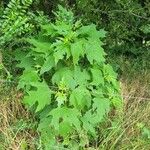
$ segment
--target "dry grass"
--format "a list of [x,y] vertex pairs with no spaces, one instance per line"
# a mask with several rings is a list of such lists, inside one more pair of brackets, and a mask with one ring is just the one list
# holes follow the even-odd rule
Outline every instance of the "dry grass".
[[143,124],[147,129],[148,127],[150,132],[150,129],[150,82],[150,73],[145,72],[142,74],[138,75],[138,74],[135,76],[130,80],[126,79],[122,79],[121,81],[122,85],[121,84],[122,90],[122,94],[124,98],[124,117],[123,124],[125,132],[122,137],[121,144],[122,149],[127,150],[125,149],[145,150],[150,150],[150,143],[148,138],[144,138],[141,133],[143,129],[138,126],[139,124]]
[[35,135],[33,132],[28,129],[28,123],[29,125],[31,120],[32,122],[30,114],[25,109],[21,103],[21,94],[18,93],[14,90],[12,89],[6,92],[5,90],[5,93],[1,91],[0,104],[0,145],[0,149],[9,150],[22,150],[26,149],[29,142],[31,147],[34,149],[34,145]]
[[[124,109],[123,114],[119,123],[106,137],[104,141],[102,141],[100,149],[103,150],[150,150],[150,140],[146,137],[142,136],[143,128],[139,127],[140,124],[143,124],[144,127],[150,129],[150,89],[150,73],[146,72],[142,73],[144,74],[134,75],[128,78],[123,76],[120,80],[121,82],[122,94],[124,98]],[[3,97],[1,94],[0,101],[0,145],[1,145],[0,149],[9,150],[36,150],[35,146],[36,144],[37,133],[28,129],[28,126],[34,118],[28,113],[22,105],[20,99],[21,95],[14,90],[3,93]],[[20,120],[23,120],[21,125],[16,125],[20,123]],[[30,147],[26,146],[30,144]]]
[[[122,96],[124,100],[124,108],[123,113],[120,113],[121,115],[120,119],[115,120],[116,124],[114,127],[114,129],[110,130],[108,134],[106,133],[107,135],[101,143],[100,150],[150,150],[150,139],[146,136],[150,136],[150,73],[146,72],[142,73],[144,74],[137,74],[132,76],[132,78],[122,76],[121,80],[120,78],[122,92]],[[143,136],[142,133],[144,130],[144,128],[149,130],[149,135],[147,135]],[[143,127],[139,127],[139,125],[143,125]]]

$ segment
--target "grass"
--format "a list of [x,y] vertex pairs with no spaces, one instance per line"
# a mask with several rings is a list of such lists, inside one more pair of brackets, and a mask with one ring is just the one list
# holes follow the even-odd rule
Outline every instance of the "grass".
[[[122,115],[120,119],[112,117],[114,119],[112,123],[113,127],[107,130],[101,130],[104,136],[99,140],[100,146],[96,149],[105,150],[150,150],[150,82],[149,84],[150,78],[150,70],[136,70],[135,67],[131,67],[132,63],[120,61],[119,60],[122,71],[120,78],[121,88],[122,94],[124,101],[124,110]],[[40,142],[38,134],[35,130],[36,128],[36,119],[25,109],[21,103],[21,99],[22,95],[15,90],[15,88],[9,89],[1,85],[0,90],[0,150],[36,150],[40,146]]]
[[[120,148],[125,150],[129,149],[142,150],[149,150],[150,148],[150,127],[150,89],[149,85],[150,77],[150,73],[146,74],[145,73],[143,74],[137,75],[131,80],[123,79],[121,80],[122,86],[122,94],[124,98],[124,118],[123,122],[124,130],[125,131],[122,137],[121,138],[121,146]],[[144,134],[143,135],[144,130],[145,129],[149,130],[149,134],[148,132]]]
[[[145,72],[142,74],[136,74],[136,76],[132,74],[132,79],[122,74],[122,78],[121,79],[120,78],[122,95],[124,99],[124,108],[123,113],[121,119],[117,119],[114,125],[114,129],[111,129],[107,135],[100,144],[100,150],[150,150],[150,87],[149,83],[150,79],[150,72],[145,73]],[[105,129],[104,134],[106,134],[106,130]]]
[[7,91],[1,91],[0,104],[0,147],[1,145],[0,149],[9,150],[23,150],[28,149],[28,145],[30,145],[30,149],[34,150],[35,148],[36,136],[37,136],[35,131],[33,130],[34,128],[34,120],[33,115],[31,118],[31,114],[28,113],[21,103],[21,95],[14,89],[9,90]]

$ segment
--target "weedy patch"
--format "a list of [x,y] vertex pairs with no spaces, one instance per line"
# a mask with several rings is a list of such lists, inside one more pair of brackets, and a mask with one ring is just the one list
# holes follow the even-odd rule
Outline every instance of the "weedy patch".
[[3,84],[3,86],[1,83],[0,92],[0,117],[0,149],[3,150],[17,150],[36,149],[36,147],[35,146],[38,140],[37,135],[35,128],[36,126],[36,122],[32,115],[27,111],[26,111],[21,102],[21,100],[22,94],[18,93],[15,88],[5,87],[7,86]]
[[[108,121],[100,125],[98,136],[98,139],[92,141],[93,146],[93,150],[100,149],[105,150],[109,149],[110,150],[125,150],[129,149],[144,150],[148,150],[150,146],[149,138],[150,136],[150,104],[149,99],[150,101],[149,89],[150,91],[149,84],[149,74],[147,71],[142,74],[138,75],[134,76],[135,74],[132,77],[132,83],[130,77],[132,76],[128,76],[128,78],[123,77],[120,79],[121,83],[122,95],[124,98],[124,111],[119,119],[110,114]],[[36,150],[41,147],[40,134],[36,130],[36,125],[34,125],[37,119],[33,118],[33,114],[31,114],[24,108],[20,98],[20,94],[15,90],[10,89],[6,91],[6,87],[5,87],[5,92],[1,90],[4,88],[1,88],[0,113],[0,145],[2,150],[9,150],[7,149],[16,150]],[[89,150],[88,146],[86,149]],[[143,77],[141,80],[141,75]]]

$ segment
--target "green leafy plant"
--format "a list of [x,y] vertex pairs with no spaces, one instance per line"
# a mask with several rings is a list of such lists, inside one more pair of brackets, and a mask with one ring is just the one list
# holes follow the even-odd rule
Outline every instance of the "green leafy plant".
[[6,8],[5,8],[0,21],[0,45],[3,45],[7,43],[8,42],[12,41],[15,37],[30,31],[33,27],[33,26],[30,22],[31,17],[32,19],[32,13],[31,13],[28,11],[29,7],[32,3],[32,0],[11,0],[8,4]]
[[91,146],[92,139],[98,139],[99,126],[101,128],[101,123],[106,121],[108,113],[115,108],[120,108],[122,103],[119,92],[119,86],[117,80],[116,81],[117,76],[110,65],[105,62],[105,53],[102,47],[103,43],[101,39],[105,37],[105,32],[103,29],[97,30],[94,24],[83,26],[80,20],[76,22],[72,12],[67,10],[60,6],[59,9],[55,14],[56,18],[55,22],[41,25],[41,31],[37,36],[26,39],[29,46],[24,51],[16,50],[16,60],[20,61],[17,67],[24,69],[22,74],[19,78],[19,82],[18,89],[23,89],[25,93],[24,99],[23,101],[25,105],[35,111],[40,120],[39,123],[38,130],[41,134],[41,138],[44,149],[48,150],[58,146],[58,147],[65,148],[83,149],[84,147]]
[[[5,69],[6,67],[8,72],[9,71],[11,75],[12,75],[16,76],[16,72],[14,56],[13,50],[16,49],[20,48],[24,49],[24,38],[29,36],[31,35],[35,35],[38,33],[39,25],[45,23],[45,21],[49,21],[45,15],[43,13],[39,12],[34,13],[31,9],[32,7],[33,1],[31,0],[12,0],[4,7],[4,1],[0,2],[1,7],[0,14],[1,14],[0,21],[0,57],[2,54],[3,58],[3,62],[2,62],[0,58],[0,63],[3,63],[3,65]],[[6,78],[6,76],[4,73],[4,78]]]

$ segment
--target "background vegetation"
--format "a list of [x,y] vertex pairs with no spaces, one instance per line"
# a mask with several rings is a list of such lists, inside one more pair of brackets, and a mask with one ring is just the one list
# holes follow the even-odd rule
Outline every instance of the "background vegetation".
[[[41,132],[37,130],[39,119],[34,113],[34,111],[28,111],[22,103],[23,94],[16,89],[20,75],[22,72],[21,66],[27,67],[29,65],[28,61],[22,61],[21,65],[18,65],[18,51],[20,55],[19,58],[23,59],[25,55],[20,53],[21,51],[26,52],[26,50],[29,45],[25,39],[32,37],[36,38],[41,36],[41,26],[55,21],[55,16],[53,12],[58,11],[58,4],[60,4],[64,7],[71,10],[75,15],[75,20],[82,20],[82,25],[89,25],[92,23],[96,24],[98,30],[103,29],[106,31],[106,38],[102,40],[104,44],[103,47],[107,53],[106,62],[110,63],[118,74],[118,79],[121,85],[121,94],[123,98],[123,111],[120,118],[112,112],[109,115],[108,120],[101,124],[99,130],[98,139],[91,140],[90,144],[84,146],[84,149],[98,149],[105,150],[109,149],[116,150],[139,149],[148,150],[150,146],[150,109],[149,105],[150,95],[150,63],[149,59],[150,55],[150,4],[149,0],[112,0],[108,1],[104,0],[58,0],[54,1],[46,0],[1,0],[0,5],[0,78],[0,149],[24,150],[29,149],[34,150],[43,148],[41,136]],[[31,56],[39,57],[39,54],[32,53]],[[47,73],[44,78],[47,78]],[[59,149],[57,147],[53,149]]]

